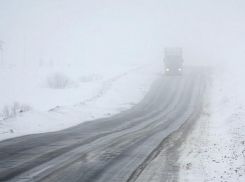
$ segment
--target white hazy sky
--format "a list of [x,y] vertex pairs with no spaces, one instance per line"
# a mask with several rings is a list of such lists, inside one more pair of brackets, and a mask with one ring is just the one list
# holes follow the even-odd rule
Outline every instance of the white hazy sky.
[[187,63],[195,63],[210,64],[225,59],[233,54],[243,54],[245,47],[245,0],[0,0],[0,40],[4,41],[4,56],[5,64],[23,64],[25,58],[27,64],[37,64],[40,59],[44,60],[46,65],[51,59],[56,63],[65,64],[85,64],[98,62],[108,64],[134,63],[157,62],[162,61],[164,54],[164,47],[179,46],[183,47],[184,53],[184,58]]

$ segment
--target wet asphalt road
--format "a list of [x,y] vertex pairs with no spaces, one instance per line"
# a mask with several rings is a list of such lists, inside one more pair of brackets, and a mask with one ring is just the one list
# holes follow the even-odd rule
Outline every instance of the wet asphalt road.
[[[134,181],[146,174],[141,171],[140,175],[135,178],[134,174],[141,169],[142,165],[152,154],[163,140],[167,138],[171,133],[179,129],[190,117],[195,112],[202,94],[201,90],[204,82],[203,73],[196,71],[187,70],[183,76],[169,76],[159,75],[159,79],[153,84],[151,90],[142,101],[131,109],[109,118],[101,119],[84,123],[80,125],[62,131],[42,134],[31,135],[12,139],[0,142],[0,181],[23,182],[121,182]],[[154,175],[149,173],[147,176]]]

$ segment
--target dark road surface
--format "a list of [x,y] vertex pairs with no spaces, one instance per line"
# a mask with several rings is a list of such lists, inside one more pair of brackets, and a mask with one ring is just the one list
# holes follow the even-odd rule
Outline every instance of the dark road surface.
[[[152,86],[151,90],[142,101],[131,109],[109,118],[87,122],[82,124],[62,131],[42,134],[31,135],[7,140],[0,142],[0,181],[23,182],[121,182],[144,181],[136,179],[151,176],[150,181],[154,181],[152,170],[142,170],[147,167],[141,164],[148,165],[147,161],[152,157],[157,158],[153,154],[170,134],[177,130],[196,113],[199,106],[202,95],[205,82],[203,74],[199,72],[189,70],[182,76],[168,77],[161,75],[157,81]],[[158,177],[155,182],[164,178]],[[160,150],[164,150],[163,146]]]

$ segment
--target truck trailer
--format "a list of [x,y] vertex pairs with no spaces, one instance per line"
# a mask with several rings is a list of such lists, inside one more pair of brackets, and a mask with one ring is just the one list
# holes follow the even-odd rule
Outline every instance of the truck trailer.
[[182,52],[182,48],[178,47],[174,47],[170,48],[165,48],[164,62],[165,68],[165,75],[182,75],[183,68],[182,64],[183,64]]

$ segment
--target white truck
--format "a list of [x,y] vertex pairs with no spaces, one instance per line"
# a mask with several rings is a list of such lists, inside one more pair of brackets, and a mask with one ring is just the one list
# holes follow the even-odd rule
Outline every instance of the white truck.
[[173,47],[169,48],[165,48],[164,65],[165,63],[165,75],[182,75],[183,68],[182,63],[183,63],[182,52],[182,48],[178,47]]

